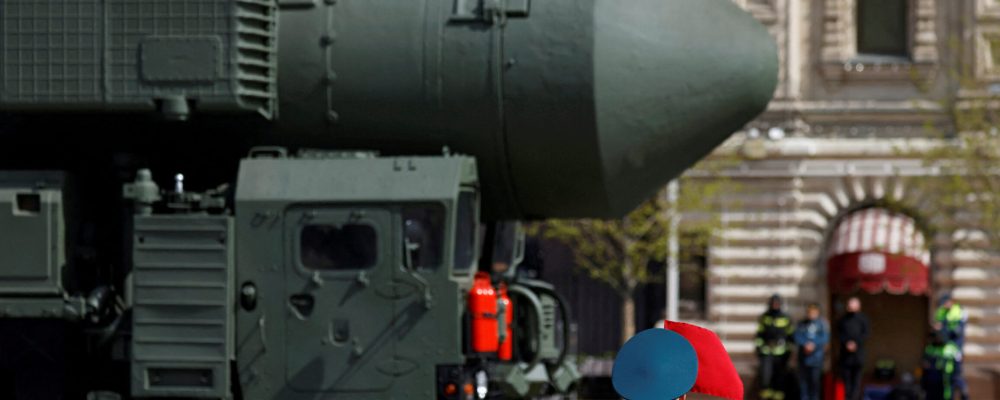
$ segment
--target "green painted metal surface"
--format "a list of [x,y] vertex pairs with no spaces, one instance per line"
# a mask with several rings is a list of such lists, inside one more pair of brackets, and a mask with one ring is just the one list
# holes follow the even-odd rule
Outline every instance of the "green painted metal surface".
[[232,221],[228,216],[182,214],[142,216],[136,217],[134,224],[134,260],[132,283],[131,396],[138,398],[154,397],[202,399],[229,399],[231,374],[229,364],[234,356],[234,253]]
[[[704,155],[766,107],[777,82],[777,49],[766,30],[729,0],[295,0],[83,1],[74,8],[55,0],[0,0],[0,183],[0,205],[17,211],[0,217],[0,305],[13,309],[12,317],[82,319],[100,328],[80,334],[108,343],[123,343],[121,325],[133,328],[132,351],[100,349],[89,355],[101,361],[129,360],[132,376],[114,390],[132,395],[260,399],[371,398],[433,398],[444,382],[473,382],[472,373],[485,370],[507,394],[539,394],[548,387],[567,390],[578,375],[558,346],[552,314],[558,302],[536,284],[521,296],[538,300],[534,327],[519,330],[534,337],[534,356],[507,367],[469,355],[462,347],[464,301],[480,251],[480,222],[555,217],[615,217],[624,213]],[[65,189],[32,172],[14,185],[4,179],[19,169],[59,171],[79,178],[80,188]],[[199,190],[225,182],[237,188],[227,204],[227,189],[186,194],[179,179],[174,190],[159,191],[174,173],[184,173]],[[178,309],[200,305],[212,308],[221,327],[174,315]],[[151,221],[206,221],[216,229],[147,229]],[[243,160],[249,149],[262,145],[315,148],[294,158],[276,147]],[[18,193],[39,194],[38,211],[18,214]],[[222,228],[225,243],[209,245],[198,241]],[[106,321],[134,311],[133,324]],[[125,310],[116,310],[106,293],[117,293]],[[133,242],[135,232],[163,243]],[[152,254],[162,271],[145,270]],[[97,373],[80,372],[80,386]],[[237,392],[224,385],[231,373]],[[198,277],[208,263],[219,268]],[[78,266],[84,275],[64,275]]]
[[[31,76],[18,75],[15,68],[1,71],[0,105],[24,115],[31,110],[48,114],[78,109],[117,113],[157,110],[172,119],[189,112],[193,118],[185,131],[228,145],[262,144],[376,150],[386,154],[439,154],[443,146],[476,157],[482,179],[486,213],[490,219],[561,217],[610,217],[623,214],[720,143],[728,135],[762,111],[771,98],[777,81],[777,48],[766,29],[728,0],[555,0],[527,3],[520,1],[425,0],[311,1],[280,2],[272,14],[267,1],[235,1],[212,18],[235,12],[240,23],[258,22],[250,28],[241,25],[181,26],[152,23],[174,15],[152,7],[120,50],[153,60],[179,60],[177,68],[124,63],[111,64],[99,57],[83,59],[96,81],[121,82],[126,91],[106,90],[75,99],[58,90],[51,96],[26,97],[25,85],[54,85],[58,69],[34,69]],[[237,92],[262,96],[276,104],[270,118],[226,114],[213,95],[228,93],[221,89],[202,95],[200,83],[208,73],[206,60],[215,47],[221,55],[219,81],[234,73]],[[39,12],[20,1],[7,0],[0,33],[12,40],[14,24]],[[122,118],[122,125],[99,129],[109,138],[117,128],[149,135],[172,135],[153,122]],[[178,41],[161,35],[173,32],[192,41],[188,57],[180,57]],[[110,142],[121,149],[141,149],[144,140]],[[241,64],[248,56],[262,54],[263,59]],[[212,162],[237,162],[230,154]],[[229,126],[228,135],[219,136],[219,126]],[[179,80],[160,88],[165,78]],[[36,62],[60,63],[56,58]],[[231,41],[232,36],[253,42]],[[59,18],[85,18],[59,14]]]
[[[436,366],[465,364],[461,338],[465,291],[471,286],[471,272],[466,268],[455,268],[451,254],[455,253],[457,206],[460,192],[476,187],[475,162],[467,156],[431,157],[278,159],[249,159],[242,162],[236,199],[238,285],[254,284],[260,300],[256,309],[237,312],[238,368],[245,397],[257,399],[312,399],[324,395],[358,398],[433,398],[436,394]],[[370,263],[348,264],[344,267],[312,268],[304,252],[305,232],[311,225],[343,229],[360,226],[369,227],[375,256]],[[411,207],[440,207],[443,227],[437,262],[412,270],[403,258],[404,210]]]
[[415,1],[402,4],[393,1],[343,2],[331,7],[295,8],[282,13],[281,48],[292,53],[280,62],[282,109],[279,134],[394,151],[417,151],[445,144],[478,157],[489,214],[496,218],[614,216],[622,214],[653,193],[655,189],[700,158],[765,108],[777,84],[777,49],[772,39],[762,26],[729,0],[681,0],[595,1],[563,0],[534,2],[527,17],[487,17],[488,21],[455,21],[448,1]]
[[0,251],[0,264],[3,268],[0,274],[0,293],[21,296],[26,295],[60,297],[63,293],[63,271],[66,266],[66,232],[63,194],[66,188],[66,175],[58,172],[9,172],[0,172]]

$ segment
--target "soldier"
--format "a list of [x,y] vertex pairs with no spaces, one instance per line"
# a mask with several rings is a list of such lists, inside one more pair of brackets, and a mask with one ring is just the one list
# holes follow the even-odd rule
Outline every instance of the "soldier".
[[781,400],[785,398],[783,381],[789,356],[789,347],[795,328],[790,318],[782,309],[782,298],[777,294],[773,294],[768,303],[768,310],[760,316],[755,341],[756,351],[759,361],[758,375],[760,380],[760,398],[765,399],[774,399]]
[[828,323],[820,317],[820,307],[814,303],[808,306],[806,319],[800,321],[795,331],[795,341],[798,347],[798,362],[801,400],[819,400],[820,382],[824,358],[824,349],[829,340],[830,335]]
[[[965,329],[968,318],[967,312],[958,304],[953,300],[950,294],[944,294],[939,301],[939,307],[935,315],[935,320],[934,327],[935,331],[940,332],[946,342],[953,343],[960,354],[962,354],[965,336]],[[961,357],[955,361],[954,370],[954,387],[961,395],[962,400],[969,399],[967,388],[962,375],[962,366]]]
[[931,343],[926,347],[922,362],[924,370],[922,378],[922,384],[927,396],[927,400],[952,400],[954,394],[953,390],[956,386],[956,364],[961,362],[961,353],[955,344],[946,340],[945,336],[940,332],[931,333]]
[[861,303],[858,297],[851,296],[847,304],[847,313],[837,322],[838,336],[840,343],[840,367],[845,386],[845,397],[849,400],[855,400],[860,399],[861,391],[861,380],[865,358],[864,344],[870,333],[870,324],[866,316],[861,313]]

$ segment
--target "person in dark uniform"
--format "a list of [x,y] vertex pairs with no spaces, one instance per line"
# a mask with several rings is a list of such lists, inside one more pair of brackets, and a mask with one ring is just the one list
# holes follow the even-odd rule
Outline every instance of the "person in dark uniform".
[[865,359],[864,344],[870,334],[870,324],[867,318],[861,311],[861,303],[858,298],[852,296],[847,303],[847,313],[837,322],[837,331],[840,344],[840,357],[839,364],[845,387],[845,399],[850,400],[859,400],[861,396],[861,381]]
[[961,355],[956,345],[952,342],[947,340],[945,335],[940,332],[933,332],[931,336],[931,342],[925,349],[922,364],[924,373],[922,377],[922,386],[926,392],[927,400],[952,400],[954,396],[956,371],[956,363],[961,361]]
[[784,384],[785,372],[788,360],[795,327],[791,319],[783,310],[783,303],[781,297],[775,293],[768,301],[768,310],[760,316],[755,341],[756,353],[759,360],[758,376],[760,381],[760,398],[781,400],[785,399]]

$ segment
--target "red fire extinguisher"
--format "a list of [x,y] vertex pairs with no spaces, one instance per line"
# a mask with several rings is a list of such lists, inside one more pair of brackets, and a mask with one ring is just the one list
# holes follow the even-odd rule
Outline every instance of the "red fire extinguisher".
[[513,304],[507,293],[507,288],[505,283],[500,283],[499,290],[499,301],[504,307],[505,335],[503,340],[499,345],[499,349],[498,356],[500,360],[507,361],[511,360],[513,357],[513,341],[512,326],[514,309]]
[[472,288],[469,293],[468,300],[468,306],[471,317],[471,338],[472,350],[477,353],[491,353],[498,351],[499,339],[499,325],[497,317],[498,309],[497,295],[491,283],[489,274],[485,272],[479,272],[475,275]]
[[845,400],[845,389],[843,380],[839,379],[835,373],[828,372],[825,377],[825,383],[826,393],[825,398],[831,400]]

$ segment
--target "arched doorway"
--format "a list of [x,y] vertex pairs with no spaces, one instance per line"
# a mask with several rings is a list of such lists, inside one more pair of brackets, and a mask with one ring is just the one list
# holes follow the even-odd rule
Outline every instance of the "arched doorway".
[[[866,345],[865,381],[870,381],[877,362],[881,360],[892,360],[898,373],[915,371],[919,366],[928,330],[930,258],[925,237],[913,219],[903,214],[882,208],[867,208],[847,214],[835,228],[828,243],[826,264],[833,330],[836,336],[836,321],[844,312],[844,305],[849,296],[858,296],[862,303],[862,311],[870,319],[872,331]],[[833,355],[838,356],[835,344]]]

